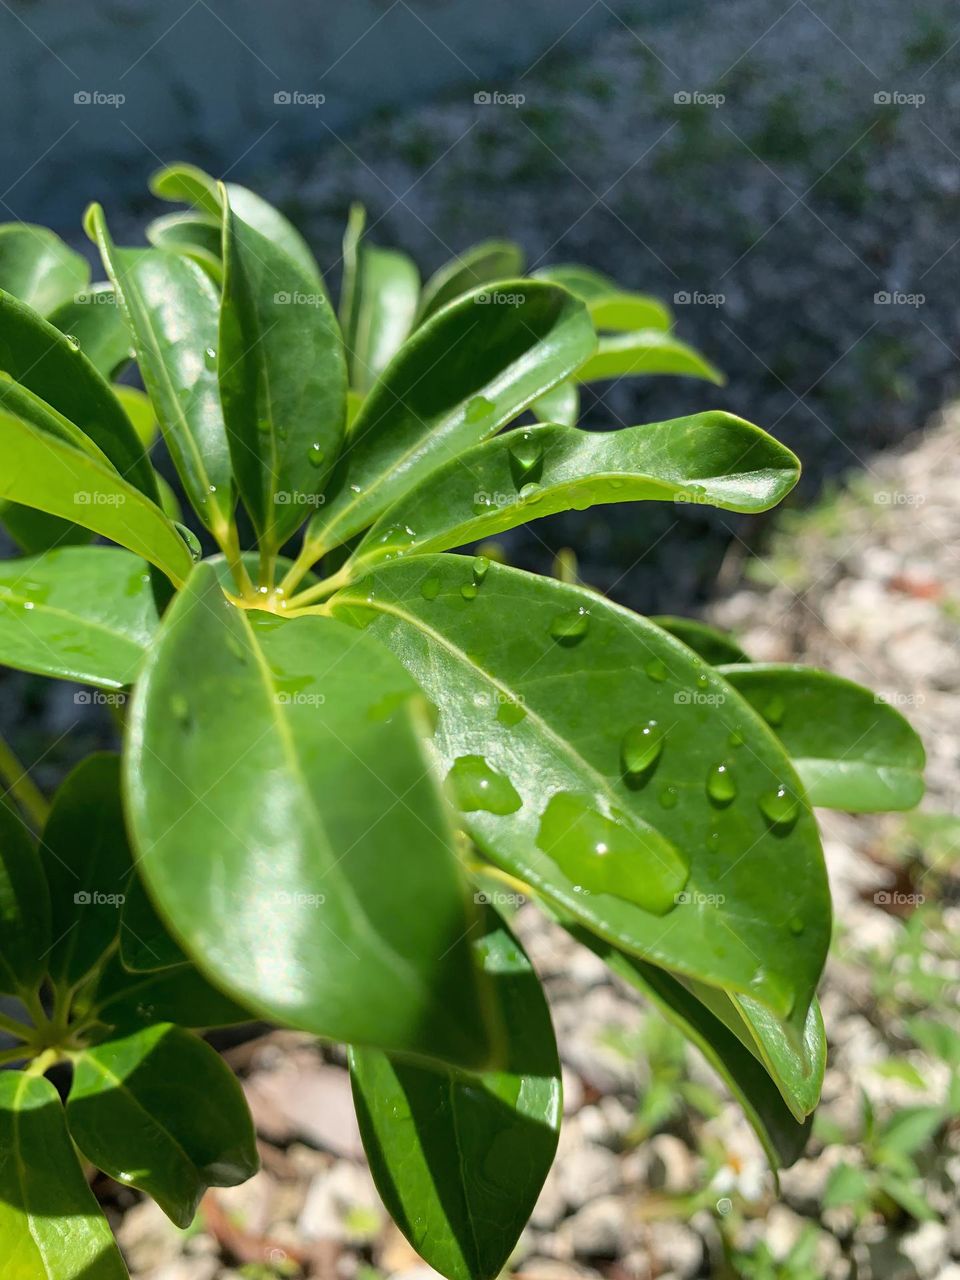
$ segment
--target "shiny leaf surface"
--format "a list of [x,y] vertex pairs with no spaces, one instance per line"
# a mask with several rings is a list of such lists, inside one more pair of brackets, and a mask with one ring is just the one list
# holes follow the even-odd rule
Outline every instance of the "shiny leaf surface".
[[516,278],[523,274],[524,254],[519,246],[510,241],[488,240],[471,247],[440,268],[424,285],[419,308],[419,318],[421,322],[455,299],[491,282]]
[[76,293],[84,290],[89,279],[90,269],[85,259],[67,246],[60,237],[45,227],[17,222],[0,225],[0,288],[22,301],[42,315],[47,315],[61,305],[72,300]]
[[667,333],[652,328],[600,336],[596,353],[577,371],[576,382],[589,382],[617,378],[627,375],[642,375],[665,374],[690,376],[722,385],[725,380],[724,375],[687,344]]
[[406,254],[361,243],[365,214],[361,206],[353,206],[343,244],[344,280],[341,296],[340,319],[350,375],[350,385],[363,395],[367,393],[410,333],[416,313],[420,287],[419,271]]
[[109,380],[130,362],[133,356],[130,334],[117,306],[112,284],[102,282],[89,286],[56,309],[48,316],[49,322],[62,332],[77,341],[83,354],[103,377]]

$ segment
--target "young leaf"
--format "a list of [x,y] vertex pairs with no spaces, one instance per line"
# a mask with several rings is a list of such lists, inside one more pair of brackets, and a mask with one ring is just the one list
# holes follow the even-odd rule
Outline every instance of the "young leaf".
[[925,754],[921,740],[903,716],[878,695],[850,681],[826,672],[790,664],[758,664],[720,668],[723,675],[768,721],[785,746],[813,805],[856,812],[870,812],[913,808],[923,795]]
[[21,820],[4,799],[0,799],[0,957],[0,990],[7,994],[36,988],[45,973],[46,955],[50,940],[50,900],[42,866],[35,846]]
[[668,374],[695,377],[721,385],[726,381],[724,375],[707,361],[694,349],[668,333],[652,329],[642,329],[637,331],[600,336],[596,353],[576,372],[576,381],[583,383],[634,375]]
[[383,514],[366,535],[355,554],[356,564],[364,565],[404,555],[445,550],[560,511],[612,502],[648,500],[707,503],[735,511],[762,511],[778,503],[799,479],[800,463],[791,452],[759,428],[724,412],[708,412],[690,417],[603,433],[553,425],[514,430],[466,451],[436,470]]
[[118,249],[110,238],[101,206],[94,204],[89,207],[85,219],[88,233],[97,245],[133,341],[140,372],[159,419],[170,454],[193,507],[208,529],[224,532],[231,521],[234,507],[230,454],[219,395],[217,373],[218,294],[206,275],[190,260],[158,250]]
[[202,565],[169,609],[140,679],[131,711],[125,773],[128,809],[143,876],[158,910],[196,964],[235,998],[263,1015],[331,1038],[472,1065],[486,1064],[491,1051],[482,995],[467,940],[472,917],[455,860],[448,816],[419,741],[413,683],[394,658],[374,643],[328,618],[283,620],[267,615],[245,615],[224,600],[213,566]]
[[132,683],[159,621],[145,562],[126,551],[105,547],[63,547],[35,557],[0,562],[0,664],[115,690]]
[[133,428],[108,384],[79,348],[65,335],[23,304],[0,290],[0,369],[72,423],[106,455],[123,478],[147,497],[156,501],[157,490],[155,475]]
[[362,394],[366,394],[410,333],[416,312],[420,281],[416,266],[408,256],[399,252],[361,244],[365,214],[361,205],[352,207],[343,246],[344,281],[341,297],[340,320],[347,356],[351,386]]
[[698,620],[682,617],[661,615],[650,617],[651,621],[674,636],[711,665],[749,663],[749,657],[729,635]]
[[86,758],[67,777],[55,795],[41,844],[41,858],[50,890],[53,944],[45,959],[52,980],[72,987],[91,972],[116,940],[120,929],[120,914],[132,865],[121,806],[119,756],[98,752]]
[[70,1134],[87,1160],[122,1184],[134,1186],[150,1195],[178,1228],[184,1229],[192,1222],[201,1198],[210,1187],[231,1187],[248,1180],[260,1167],[253,1124],[239,1083],[214,1049],[194,1035],[166,1022],[104,1040],[77,1053],[66,1113]]
[[346,365],[338,325],[326,298],[292,258],[237,217],[224,202],[224,280],[219,339],[219,382],[237,486],[264,545],[276,551],[303,521],[313,499],[318,495],[339,449],[345,429]]
[[522,275],[525,259],[521,247],[510,241],[488,240],[471,247],[441,267],[425,284],[420,301],[418,323],[422,322],[441,308],[464,294],[492,282],[517,278]]
[[45,1078],[14,1071],[0,1071],[0,1238],[3,1243],[3,1273],[12,1280],[126,1280],[128,1274],[108,1225],[84,1177],[66,1129],[63,1111],[56,1088]]
[[404,344],[360,409],[326,504],[308,526],[306,543],[323,551],[339,545],[365,527],[439,465],[496,432],[534,400],[580,366],[597,341],[583,305],[562,289],[541,282],[517,281],[503,286],[518,301],[516,305],[479,305],[485,294],[468,294],[430,319]]
[[84,258],[69,248],[56,234],[44,227],[17,222],[0,225],[0,288],[17,298],[42,315],[47,315],[86,287],[91,271]]
[[0,410],[0,451],[8,461],[0,477],[0,501],[8,499],[81,524],[152,562],[177,584],[185,579],[193,562],[187,544],[158,506],[95,457],[37,429],[20,418]]
[[[459,800],[465,828],[490,857],[606,939],[663,967],[754,996],[776,1010],[800,1036],[829,938],[829,896],[817,829],[789,760],[770,730],[726,682],[660,628],[588,591],[491,563],[446,555],[422,556],[382,567],[332,599],[333,615],[357,622],[396,653],[440,711],[435,745],[445,768],[489,781],[491,802],[475,777]],[[763,810],[782,787],[792,806],[781,805],[773,824]],[[600,845],[615,856],[597,857]]]
[[[80,349],[88,360],[105,379],[110,380],[122,370],[134,357],[130,334],[117,306],[112,284],[104,282],[91,285],[48,315],[49,322],[63,333],[79,343]],[[121,388],[114,388],[117,395]]]
[[[137,434],[145,450],[149,452],[156,440],[159,428],[153,405],[149,397],[142,391],[135,387],[124,385],[115,385],[115,393]],[[157,481],[163,498],[164,492],[164,482],[158,474]]]
[[484,928],[472,944],[493,985],[507,1033],[508,1057],[503,1069],[475,1075],[407,1064],[373,1049],[350,1049],[351,1082],[364,1145],[377,1187],[392,1217],[422,1258],[449,1280],[490,1280],[502,1271],[531,1213],[556,1151],[561,1115],[560,1066],[549,1013],[539,981],[519,943],[491,908],[485,909]]
[[578,386],[573,382],[568,381],[559,384],[533,402],[530,408],[537,420],[546,423],[556,423],[571,427],[576,426],[580,413],[580,396]]
[[549,280],[566,288],[586,302],[593,322],[598,331],[612,330],[617,331],[648,329],[666,331],[671,328],[672,319],[670,311],[660,300],[648,295],[623,290],[614,280],[588,268],[576,265],[560,265],[539,269],[535,277]]
[[222,283],[221,235],[220,218],[201,213],[185,212],[175,212],[155,219],[146,227],[146,235],[149,242],[157,248],[181,254],[195,262],[219,288]]

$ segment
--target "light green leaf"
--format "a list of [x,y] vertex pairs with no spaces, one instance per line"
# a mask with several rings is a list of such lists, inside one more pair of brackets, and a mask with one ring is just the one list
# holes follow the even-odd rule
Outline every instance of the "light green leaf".
[[110,238],[101,206],[91,205],[84,220],[89,234],[98,246],[105,267],[113,283],[120,308],[132,336],[140,372],[162,428],[167,445],[190,502],[207,528],[224,532],[232,517],[234,504],[230,454],[218,390],[217,355],[219,302],[215,289],[201,270],[187,259],[158,250],[118,249]]
[[564,290],[541,282],[517,281],[503,287],[522,299],[517,305],[480,304],[482,294],[467,295],[428,320],[405,343],[361,407],[325,505],[308,526],[306,542],[320,553],[339,545],[366,526],[438,466],[496,432],[532,402],[578,367],[596,343],[584,306]]
[[672,374],[699,378],[721,385],[725,382],[725,376],[691,347],[668,333],[653,329],[644,329],[631,332],[600,336],[597,351],[576,373],[576,381],[583,383],[622,377],[628,375]]
[[520,246],[510,241],[488,240],[471,247],[441,267],[425,284],[420,301],[418,322],[421,322],[455,299],[491,282],[514,279],[522,275],[525,258]]
[[340,318],[352,387],[362,394],[367,393],[410,333],[415,318],[420,287],[419,273],[413,261],[404,253],[361,244],[365,215],[362,206],[353,205],[343,243],[344,281],[341,297]]
[[36,988],[45,973],[46,953],[50,940],[50,905],[48,889],[37,850],[20,818],[4,799],[0,799],[0,989],[8,995]]
[[176,212],[154,219],[146,228],[147,240],[156,247],[188,257],[201,267],[218,287],[222,282],[221,236],[220,218],[201,213],[185,212]]
[[572,427],[576,426],[580,412],[580,397],[578,388],[575,383],[570,381],[561,383],[536,400],[531,406],[531,410],[538,421],[546,423],[556,423]]
[[[397,654],[439,710],[436,748],[447,770],[465,757],[468,776],[483,773],[498,800],[470,803],[461,818],[469,834],[492,859],[607,940],[664,968],[755,997],[775,1010],[798,1042],[829,941],[829,895],[816,825],[788,759],[768,727],[723,679],[660,628],[588,591],[490,563],[479,577],[473,559],[445,555],[416,557],[380,568],[332,599],[333,614],[359,624]],[[794,802],[772,825],[762,807],[782,786]],[[521,806],[500,804],[507,784]]]
[[[133,681],[159,622],[146,563],[126,551],[105,547],[63,547],[35,557],[0,562],[0,662],[6,666],[90,684],[107,689],[118,689]],[[76,695],[90,701],[90,695]]]
[[473,945],[491,981],[507,1033],[508,1059],[503,1070],[475,1075],[416,1066],[395,1060],[376,1050],[351,1048],[350,1060],[354,1097],[364,1145],[377,1187],[394,1220],[423,1259],[450,1280],[487,1280],[500,1274],[528,1220],[555,1155],[562,1111],[560,1068],[549,1012],[538,979],[518,942],[490,907]]
[[822,1203],[823,1209],[830,1209],[848,1205],[857,1206],[864,1200],[869,1200],[871,1185],[865,1170],[848,1164],[838,1164],[831,1169],[827,1181]]
[[0,500],[11,500],[78,523],[134,552],[157,566],[177,584],[184,580],[191,566],[191,556],[183,539],[159,507],[99,460],[5,412],[0,412],[0,449],[7,461],[0,478]]
[[0,225],[0,288],[22,301],[42,315],[47,315],[87,286],[91,270],[85,259],[67,246],[60,237],[45,227],[17,222]]
[[[159,430],[159,424],[150,398],[142,391],[135,387],[124,385],[115,385],[115,392],[134,428],[145,450],[149,452],[156,440]],[[158,476],[157,480],[163,494],[162,478]]]
[[140,679],[130,715],[125,782],[140,871],[163,918],[196,964],[225,990],[260,1014],[335,1039],[477,1065],[488,1061],[492,1049],[467,937],[472,917],[454,855],[448,817],[419,740],[414,685],[398,663],[375,643],[328,618],[283,619],[235,610],[223,597],[212,565],[201,565],[169,609]]
[[792,664],[757,664],[720,668],[725,678],[766,718],[786,748],[813,805],[857,812],[911,809],[923,796],[925,753],[921,741],[906,719],[879,695],[831,673]]
[[661,615],[652,616],[650,620],[677,638],[712,665],[743,663],[749,663],[749,657],[729,635],[698,620],[682,617]]
[[151,1195],[177,1227],[186,1228],[193,1220],[201,1198],[210,1187],[231,1187],[246,1181],[260,1167],[253,1125],[240,1085],[214,1049],[189,1032],[166,1022],[101,1041],[77,1054],[66,1112],[69,1133],[87,1159],[121,1184],[133,1186]]
[[0,1238],[3,1243],[3,1275],[10,1280],[127,1280],[127,1271],[108,1225],[84,1177],[68,1134],[57,1089],[46,1078],[5,1070],[0,1075]]
[[[77,342],[84,355],[104,378],[111,379],[130,362],[134,355],[129,332],[117,306],[112,284],[102,282],[91,285],[55,310],[48,317],[50,323]],[[117,387],[114,392],[119,395],[121,388]]]
[[236,482],[263,544],[275,551],[288,539],[313,508],[344,437],[347,375],[343,346],[335,317],[326,298],[293,259],[224,207],[224,286],[220,320],[219,353],[220,388]]
[[757,427],[724,412],[712,412],[605,433],[551,425],[515,430],[469,449],[436,470],[406,496],[387,510],[368,532],[354,555],[358,566],[411,554],[444,550],[571,508],[581,509],[605,503],[646,500],[705,503],[734,511],[759,512],[777,504],[799,479],[800,465],[795,455]]
[[918,1105],[910,1107],[902,1107],[879,1127],[876,1137],[877,1145],[882,1151],[901,1155],[910,1156],[929,1146],[935,1135],[948,1119],[942,1107],[929,1105]]
[[672,318],[669,308],[652,296],[624,290],[612,279],[588,268],[576,265],[557,265],[538,270],[534,275],[565,287],[586,302],[597,331],[611,330],[616,331],[647,329],[666,331],[671,328]]

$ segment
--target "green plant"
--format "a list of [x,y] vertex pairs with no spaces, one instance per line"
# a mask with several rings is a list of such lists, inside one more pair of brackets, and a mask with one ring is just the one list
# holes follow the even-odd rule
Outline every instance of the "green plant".
[[[22,1275],[117,1277],[123,1266],[71,1148],[188,1223],[205,1187],[242,1181],[257,1165],[251,1125],[233,1078],[195,1031],[261,1017],[348,1044],[360,1126],[379,1190],[399,1224],[430,1264],[454,1278],[495,1276],[512,1250],[554,1155],[561,1110],[558,1055],[542,990],[497,906],[531,897],[663,1011],[727,1078],[776,1165],[802,1150],[821,1085],[825,1047],[815,992],[831,931],[828,891],[812,804],[864,810],[912,806],[922,790],[923,749],[902,717],[861,688],[822,672],[745,662],[742,650],[703,627],[641,618],[579,586],[448,551],[559,510],[640,499],[704,503],[744,513],[770,508],[795,485],[797,458],[762,430],[719,411],[604,434],[577,430],[579,382],[646,372],[720,376],[671,333],[667,309],[582,268],[553,268],[524,279],[519,249],[503,242],[479,245],[422,287],[409,259],[363,242],[360,210],[347,226],[339,325],[312,253],[286,219],[254,194],[180,165],[156,175],[154,191],[190,207],[150,224],[151,249],[116,248],[98,205],[85,218],[110,280],[90,288],[83,262],[41,228],[0,230],[2,518],[26,555],[0,565],[0,662],[82,684],[124,720],[123,753],[85,759],[48,804],[9,755],[0,764],[24,817],[0,807],[0,986],[23,1002],[4,1061],[27,1065],[0,1075],[0,1232]],[[149,460],[154,416],[199,529],[190,531]],[[109,384],[133,354],[149,398]],[[45,1072],[62,1061],[73,1069],[65,1110]],[[546,425],[515,425],[529,407]]]

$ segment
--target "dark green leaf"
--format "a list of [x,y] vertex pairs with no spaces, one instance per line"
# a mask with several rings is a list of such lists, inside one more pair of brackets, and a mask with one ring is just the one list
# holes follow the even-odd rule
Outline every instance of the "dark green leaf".
[[125,1029],[153,1024],[158,1021],[171,1022],[190,1028],[203,1029],[256,1022],[256,1015],[237,1003],[208,982],[192,965],[174,967],[150,973],[131,973],[124,968],[119,954],[110,958],[97,985],[77,1011],[80,1015],[93,1014],[104,1024]]
[[237,1186],[257,1172],[259,1161],[251,1117],[238,1081],[211,1047],[189,1032],[166,1022],[104,1040],[77,1053],[66,1111],[69,1133],[87,1159],[121,1184],[133,1186],[149,1194],[180,1229],[188,1227],[207,1188]]
[[89,544],[94,537],[93,532],[73,523],[20,504],[6,501],[0,501],[0,521],[20,550],[29,555],[39,554],[56,548]]
[[0,225],[0,288],[22,301],[42,315],[46,315],[84,289],[89,279],[90,269],[84,258],[69,248],[56,234],[44,227],[18,222]]
[[112,286],[108,283],[93,284],[48,315],[49,322],[62,332],[79,342],[80,349],[101,375],[108,380],[129,363],[133,356],[130,334],[117,306]]
[[560,265],[537,270],[536,276],[563,286],[586,302],[596,329],[615,331],[649,329],[665,331],[671,328],[671,312],[663,303],[651,296],[624,290],[612,279],[585,267],[574,265]]
[[451,301],[488,283],[508,279],[515,279],[523,274],[524,254],[519,246],[510,241],[488,240],[471,247],[441,267],[425,284],[420,301],[419,318],[420,323]]
[[903,716],[879,696],[854,683],[830,673],[792,664],[760,664],[722,668],[722,674],[769,722],[787,750],[813,805],[859,812],[905,809],[913,807],[923,795],[925,754],[921,740]]
[[365,215],[361,205],[352,207],[343,247],[344,281],[341,296],[340,319],[347,355],[351,386],[362,394],[366,394],[410,333],[416,313],[420,282],[416,266],[408,256],[399,252],[361,244]]
[[119,249],[112,243],[100,205],[92,205],[85,216],[88,233],[98,246],[134,344],[140,372],[159,419],[170,454],[193,507],[206,526],[223,534],[232,518],[234,504],[230,457],[217,380],[218,296],[208,277],[190,260],[161,250]]
[[722,386],[725,380],[724,375],[707,361],[694,349],[668,333],[652,329],[642,329],[637,331],[600,336],[597,352],[576,372],[576,382],[588,382],[617,378],[627,375],[644,375],[661,374],[684,375],[707,380]]
[[42,866],[36,848],[21,820],[4,798],[0,800],[0,990],[8,994],[15,994],[22,989],[35,989],[46,971],[46,955],[50,941],[50,901]]
[[127,1272],[108,1225],[84,1177],[66,1129],[63,1111],[56,1088],[46,1078],[5,1070],[0,1073],[0,1240],[3,1246],[2,1273],[11,1280],[127,1280]]
[[750,659],[729,635],[695,619],[664,615],[651,617],[651,621],[673,635],[712,665],[743,663],[749,663]]
[[[447,770],[466,757],[466,773],[478,773],[477,756],[493,776],[491,795],[503,796],[506,782],[521,807],[474,801],[463,815],[464,827],[493,860],[608,940],[667,969],[757,997],[790,1021],[790,1033],[798,1043],[829,939],[829,895],[816,825],[785,752],[766,725],[725,681],[664,631],[588,591],[491,563],[479,581],[471,558],[426,555],[383,567],[333,598],[333,613],[361,624],[397,654],[440,711],[436,747]],[[763,808],[782,786],[793,804],[770,823]],[[600,845],[615,855],[598,860]]]
[[413,683],[399,664],[376,644],[327,618],[289,620],[238,611],[223,598],[213,566],[202,565],[172,605],[140,679],[130,717],[125,783],[141,873],[162,916],[196,964],[239,1000],[264,1015],[328,1037],[477,1065],[489,1060],[490,1046],[470,950],[465,940],[472,916],[454,856],[448,817],[419,740]]
[[507,1034],[508,1056],[503,1070],[476,1075],[421,1067],[394,1060],[377,1050],[351,1048],[350,1060],[353,1089],[364,1145],[377,1187],[391,1215],[422,1258],[450,1280],[487,1280],[500,1274],[526,1224],[555,1155],[561,1116],[560,1066],[549,1013],[538,979],[518,942],[491,908],[486,908],[483,932],[473,942],[479,961],[490,978]]
[[579,366],[596,343],[584,306],[564,290],[540,282],[518,281],[503,286],[518,304],[479,304],[484,294],[468,295],[428,320],[402,347],[359,411],[328,501],[308,526],[307,541],[319,554],[341,544],[370,523],[434,469],[499,430],[519,412]]
[[132,864],[125,831],[120,792],[119,756],[100,752],[88,757],[67,776],[55,796],[41,844],[41,857],[50,889],[53,944],[45,958],[52,979],[73,987],[93,969],[119,937],[120,913]]
[[12,667],[95,685],[116,690],[133,681],[156,628],[158,620],[146,564],[128,552],[108,547],[63,547],[35,557],[0,562],[0,663]]
[[139,875],[130,876],[121,915],[120,954],[124,968],[133,973],[152,973],[189,963],[189,959],[171,935],[156,912]]
[[224,207],[224,291],[220,318],[219,367],[220,387],[236,482],[264,545],[276,551],[310,513],[340,446],[345,428],[347,366],[337,323],[326,297],[293,259]]
[[723,411],[710,413],[604,433],[551,425],[516,430],[471,448],[438,469],[385,512],[369,531],[354,556],[359,566],[394,557],[453,548],[555,512],[613,502],[646,500],[689,501],[739,511],[760,512],[778,503],[798,480],[800,467],[797,457],[762,430]]

